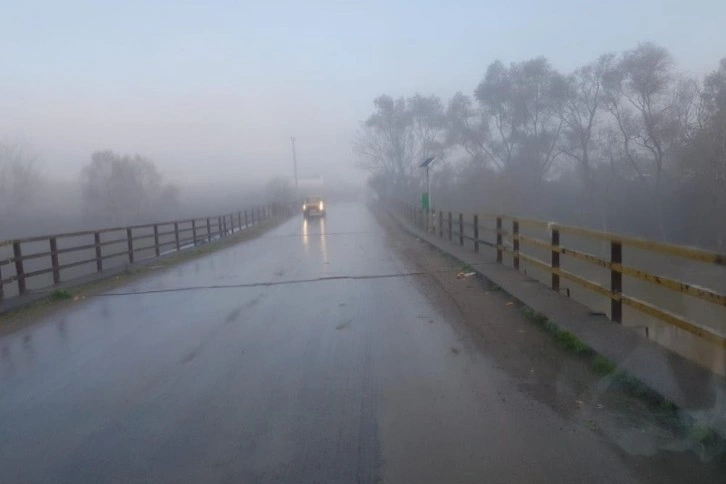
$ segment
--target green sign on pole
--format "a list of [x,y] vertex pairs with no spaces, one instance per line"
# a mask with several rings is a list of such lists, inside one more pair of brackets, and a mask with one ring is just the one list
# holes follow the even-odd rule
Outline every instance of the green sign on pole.
[[428,212],[429,208],[429,194],[427,193],[422,193],[421,199],[422,209]]

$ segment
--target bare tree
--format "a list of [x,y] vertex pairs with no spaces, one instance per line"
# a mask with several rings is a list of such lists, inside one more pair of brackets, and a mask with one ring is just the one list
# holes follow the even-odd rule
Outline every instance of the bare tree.
[[448,146],[462,148],[474,165],[501,170],[503,165],[499,157],[495,155],[488,116],[482,108],[475,107],[470,97],[458,92],[449,101],[446,113],[447,125],[446,142]]
[[605,105],[605,95],[603,85],[604,77],[613,67],[615,56],[611,54],[604,54],[597,60],[578,69],[567,79],[568,85],[567,97],[562,110],[563,132],[560,148],[563,154],[576,163],[576,169],[586,197],[591,205],[591,214],[597,211],[604,229],[606,225],[604,206],[606,195],[594,178],[594,165],[599,160],[593,160],[593,152],[597,150],[596,136]]
[[417,94],[410,99],[400,98],[395,100],[389,96],[380,96],[374,100],[375,112],[365,121],[355,140],[353,149],[358,158],[358,166],[374,175],[382,173],[384,178],[377,177],[374,186],[381,187],[383,179],[388,189],[405,190],[411,187],[418,178],[417,172],[419,163],[423,157],[442,154],[445,148],[444,139],[445,118],[440,100],[433,96],[427,98]]
[[705,80],[701,100],[702,115],[699,120],[698,128],[689,140],[682,159],[682,174],[684,182],[694,187],[693,198],[698,198],[697,202],[691,201],[691,208],[695,213],[700,214],[698,232],[700,237],[711,239],[714,246],[721,250],[726,250],[726,217],[713,215],[726,213],[726,59],[722,59],[718,70],[708,75]]
[[178,190],[174,187],[163,183],[163,178],[152,161],[137,155],[118,155],[110,151],[93,152],[90,163],[83,168],[81,176],[82,191],[88,212],[92,215],[111,223],[132,223],[169,213],[177,204]]
[[491,150],[505,170],[514,170],[540,184],[545,179],[559,153],[556,149],[563,123],[561,114],[567,94],[567,87],[564,78],[554,70],[544,56],[511,65],[508,69],[500,62],[496,62],[489,66],[485,77],[475,91],[476,98],[491,117],[496,135],[491,142]]
[[612,67],[614,55],[607,54],[602,56],[596,61],[578,69],[568,78],[568,95],[562,111],[564,130],[560,149],[567,156],[576,161],[579,168],[583,183],[587,188],[592,186],[592,164],[591,153],[595,149],[594,139],[605,102],[603,83],[604,76]]
[[430,96],[426,97],[417,93],[407,101],[413,124],[413,133],[416,139],[416,161],[433,156],[439,156],[444,152],[446,139],[445,136],[446,118],[441,100],[435,96]]
[[412,117],[406,105],[406,101],[403,97],[395,100],[389,96],[382,95],[374,100],[375,112],[366,120],[358,134],[353,147],[354,151],[358,157],[358,163],[360,167],[372,173],[382,172],[393,187],[400,187],[404,185],[411,172],[415,141],[412,128]]
[[644,186],[650,186],[662,238],[667,238],[663,212],[663,183],[668,163],[674,160],[690,131],[690,124],[693,118],[693,108],[697,92],[692,81],[676,76],[672,57],[666,49],[651,43],[644,43],[623,54],[617,65],[606,74],[604,83],[609,109],[622,137],[624,159],[632,166]]
[[34,191],[40,181],[40,177],[37,168],[38,157],[26,144],[17,143],[0,143],[0,212],[6,220],[13,214],[26,209],[28,204],[32,203]]
[[490,139],[491,154],[500,168],[510,167],[514,152],[519,121],[515,105],[515,93],[510,69],[506,68],[502,62],[496,61],[489,66],[484,78],[475,91],[475,97],[491,119],[491,123],[493,134]]

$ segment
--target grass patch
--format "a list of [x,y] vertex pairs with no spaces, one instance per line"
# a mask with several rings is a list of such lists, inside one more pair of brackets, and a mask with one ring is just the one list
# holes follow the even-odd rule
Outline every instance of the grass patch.
[[644,401],[656,409],[660,408],[668,410],[678,409],[678,408],[659,393],[649,387],[636,377],[623,370],[617,370],[613,376],[613,384],[621,388],[628,394]]
[[532,322],[540,326],[562,347],[566,350],[582,356],[593,355],[593,350],[583,342],[572,333],[559,327],[556,323],[548,319],[544,314],[540,313],[529,307],[526,306],[521,309],[523,315]]
[[532,322],[536,324],[546,326],[549,321],[545,315],[534,310],[528,306],[524,306],[521,310],[523,315]]
[[674,403],[668,400],[664,399],[659,405],[659,407],[662,411],[669,412],[677,412],[678,410],[678,406]]
[[522,313],[527,319],[541,327],[559,345],[567,351],[583,357],[590,357],[590,365],[593,372],[601,376],[612,375],[613,384],[631,396],[644,400],[653,408],[671,417],[677,413],[678,407],[632,375],[622,370],[618,370],[616,363],[603,356],[596,354],[591,348],[572,333],[559,327],[556,323],[550,320],[543,314],[536,311],[532,308],[526,306],[521,309]]
[[68,300],[72,298],[72,294],[67,290],[63,289],[56,289],[51,293],[50,298],[53,301],[57,301]]
[[460,271],[466,273],[475,272],[475,270],[473,266],[468,263],[464,263],[461,267]]
[[689,430],[688,435],[691,440],[697,443],[707,446],[711,446],[716,444],[719,440],[717,435],[711,428],[701,425],[693,425]]
[[550,336],[555,337],[556,337],[559,331],[559,328],[556,323],[547,319],[546,319],[542,322],[543,328]]
[[[697,444],[703,453],[710,455],[716,455],[726,450],[726,442],[713,429],[695,422],[690,418],[682,414],[676,404],[668,400],[662,395],[628,372],[618,369],[616,363],[601,355],[595,354],[592,349],[570,332],[561,328],[555,323],[542,314],[526,306],[521,308],[522,313],[527,319],[541,327],[543,331],[549,334],[555,342],[567,351],[589,360],[591,369],[596,374],[602,376],[611,375],[611,384],[631,397],[644,402],[656,418],[679,434]],[[587,424],[592,430],[596,429]]]
[[604,357],[600,355],[595,355],[591,363],[591,369],[597,374],[601,376],[608,375],[615,372],[617,365],[609,359]]
[[593,353],[592,349],[579,339],[572,333],[566,330],[563,330],[558,328],[554,336],[555,340],[565,349],[579,355],[589,355]]

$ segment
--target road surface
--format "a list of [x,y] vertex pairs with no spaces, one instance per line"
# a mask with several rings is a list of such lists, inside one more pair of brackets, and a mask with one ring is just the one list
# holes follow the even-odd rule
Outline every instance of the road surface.
[[0,340],[0,483],[152,482],[389,483],[530,482],[636,482],[616,449],[579,424],[568,422],[546,406],[528,397],[462,334],[456,313],[437,307],[430,296],[435,289],[391,247],[372,213],[362,204],[331,205],[326,219],[305,222],[298,216],[258,238],[157,273],[64,309]]

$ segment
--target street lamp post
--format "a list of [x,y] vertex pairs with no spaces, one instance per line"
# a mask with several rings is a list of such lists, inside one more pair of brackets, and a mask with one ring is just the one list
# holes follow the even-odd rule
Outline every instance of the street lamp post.
[[433,206],[431,202],[431,194],[430,173],[430,168],[431,164],[435,161],[437,157],[433,156],[425,159],[421,162],[420,167],[426,168],[426,183],[427,187],[426,200],[426,206],[423,207],[426,212],[427,222],[428,227],[428,220]]

